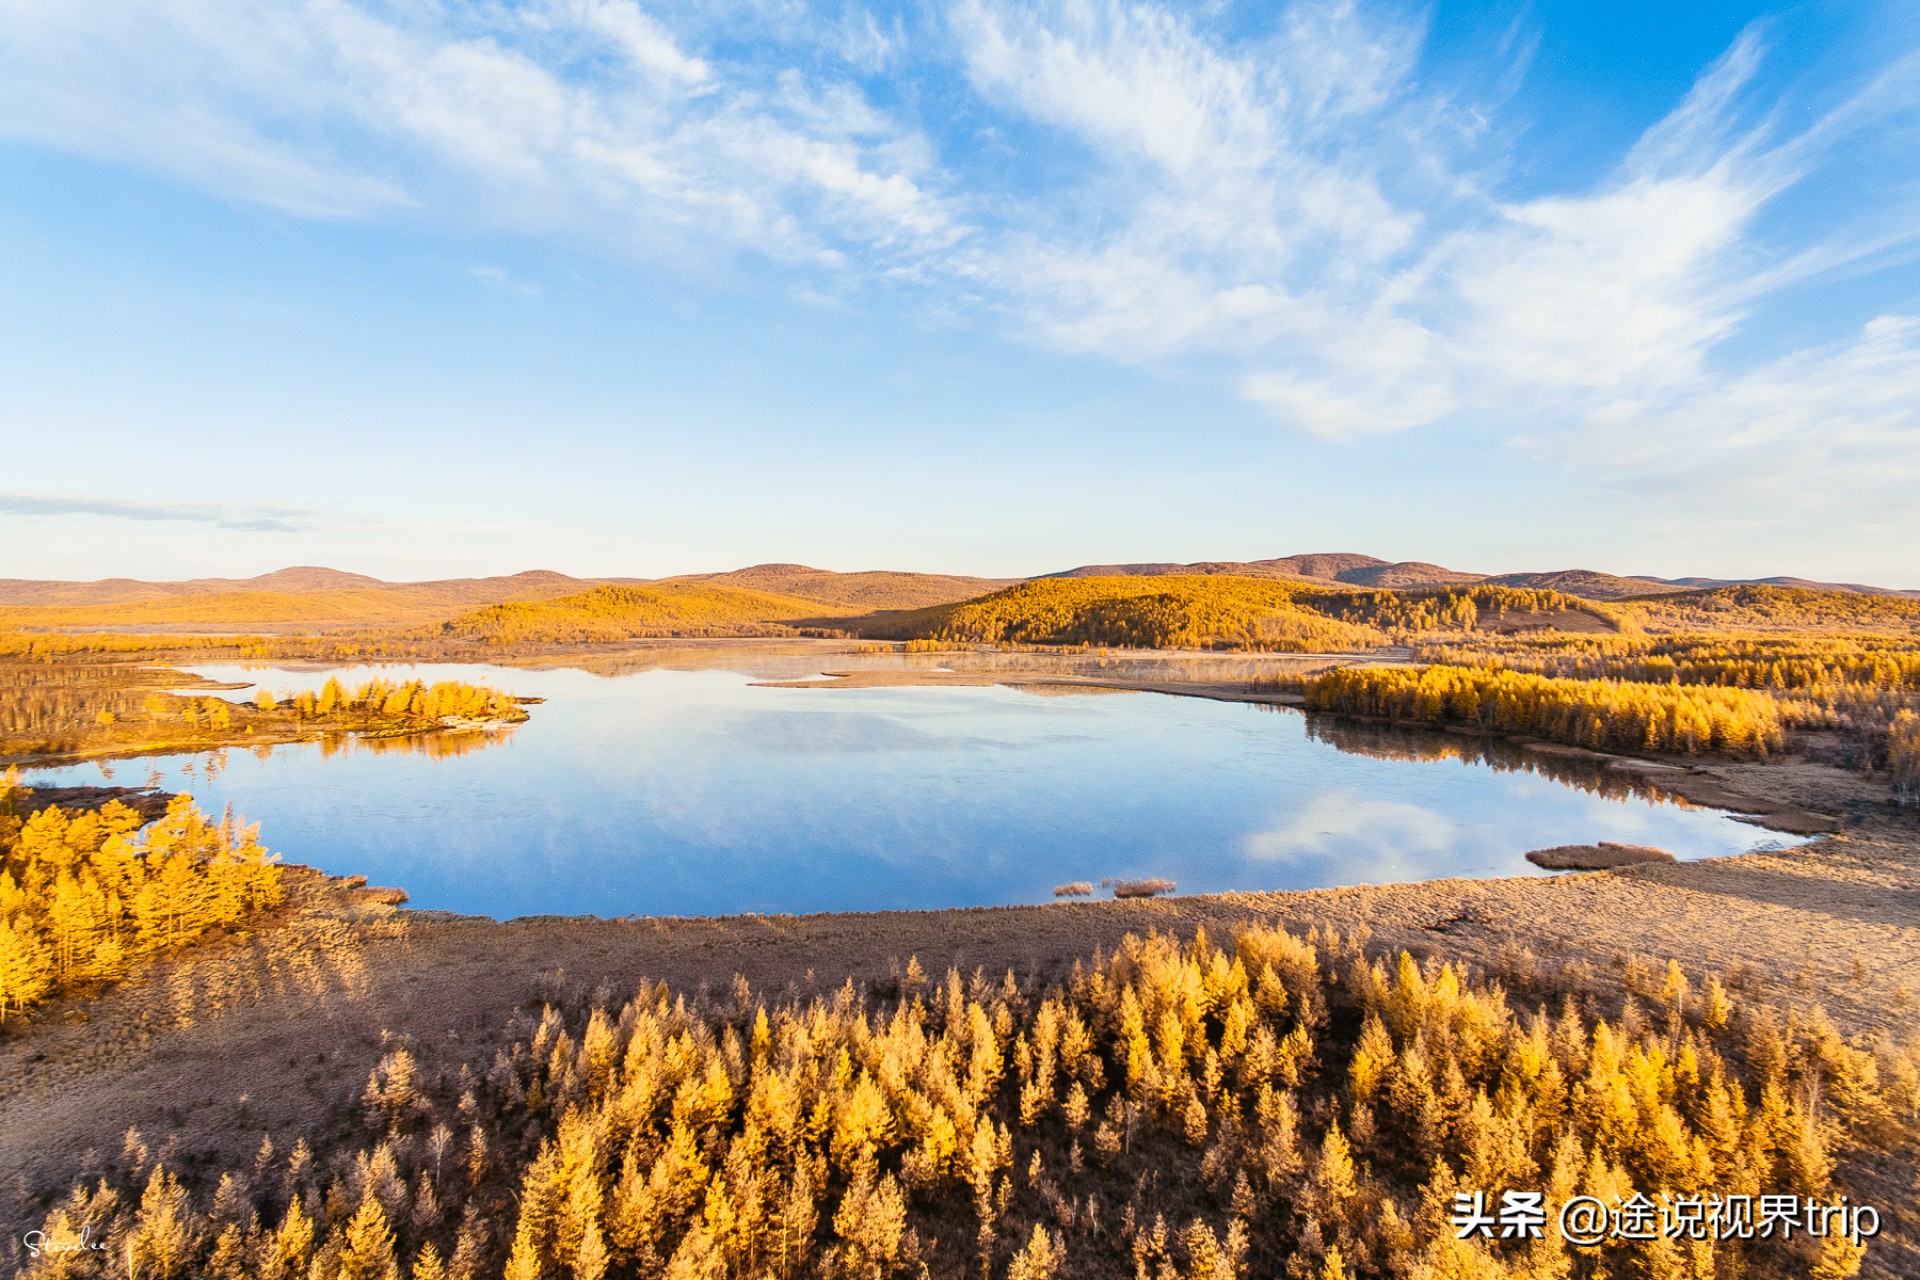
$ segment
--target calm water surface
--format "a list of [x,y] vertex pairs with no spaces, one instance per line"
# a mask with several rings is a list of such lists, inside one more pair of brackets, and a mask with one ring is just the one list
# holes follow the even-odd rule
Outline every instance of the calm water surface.
[[[1601,839],[1658,845],[1686,858],[1739,853],[1784,839],[1716,812],[1629,794],[1604,795],[1524,769],[1418,753],[1462,750],[1459,740],[1316,728],[1297,712],[1150,694],[1048,695],[1008,688],[783,689],[758,686],[739,669],[650,670],[610,677],[577,671],[442,666],[340,669],[341,678],[465,679],[547,699],[526,723],[465,754],[292,746],[36,770],[26,782],[141,784],[149,779],[262,823],[263,839],[288,859],[407,888],[414,906],[504,917],[541,913],[622,915],[928,908],[1049,901],[1061,882],[1156,876],[1177,881],[1180,892],[1301,888],[1446,877],[1532,874],[1524,850]],[[317,688],[329,672],[199,666],[215,680],[259,681],[276,690]],[[1370,749],[1345,751],[1326,736]]]

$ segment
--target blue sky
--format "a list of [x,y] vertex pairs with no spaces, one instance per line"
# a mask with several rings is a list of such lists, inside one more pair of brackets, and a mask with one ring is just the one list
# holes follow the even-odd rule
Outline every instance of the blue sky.
[[1492,571],[1580,566],[1630,573],[1806,576],[1920,585],[1920,20],[1911,6],[1568,4],[955,4],[358,0],[126,0],[110,5],[0,0],[0,577],[241,575],[306,562],[406,578],[550,569],[649,576],[770,560],[1016,575],[1094,560],[1248,558],[1336,548]]

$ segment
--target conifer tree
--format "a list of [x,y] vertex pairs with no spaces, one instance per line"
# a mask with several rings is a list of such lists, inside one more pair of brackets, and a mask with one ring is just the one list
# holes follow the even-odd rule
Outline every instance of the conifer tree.
[[370,1194],[363,1199],[346,1227],[335,1275],[338,1280],[400,1280],[394,1252],[394,1239],[386,1212],[375,1197]]
[[53,965],[49,950],[36,934],[11,922],[0,922],[0,1025],[4,1023],[9,1006],[17,1012],[38,1001],[52,987]]

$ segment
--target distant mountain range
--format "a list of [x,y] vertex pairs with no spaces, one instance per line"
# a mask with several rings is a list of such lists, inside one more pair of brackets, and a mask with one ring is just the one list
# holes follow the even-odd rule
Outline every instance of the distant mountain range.
[[1671,579],[1648,576],[1623,576],[1582,569],[1491,574],[1458,571],[1423,561],[1394,562],[1356,553],[1319,553],[1253,561],[1226,561],[1087,565],[1044,576],[1067,577],[1192,574],[1279,578],[1304,582],[1395,589],[1483,584],[1550,589],[1592,600],[1611,600],[1728,586],[1753,584],[1920,599],[1920,590],[1886,588],[1854,583],[1821,582],[1786,576],[1751,579],[1687,578]]
[[[794,564],[764,564],[731,571],[662,578],[578,578],[543,569],[496,577],[394,582],[323,567],[296,566],[246,579],[206,578],[164,583],[118,578],[89,582],[0,579],[0,607],[46,612],[42,625],[64,626],[103,623],[189,625],[218,597],[218,614],[238,622],[330,623],[347,619],[401,623],[441,618],[449,610],[506,602],[554,599],[610,584],[667,588],[699,583],[819,602],[824,612],[852,614],[918,609],[972,599],[1023,580],[1016,578],[989,578],[888,571],[841,573]],[[1320,553],[1251,561],[1166,562],[1086,565],[1039,577],[1138,575],[1232,575],[1344,586],[1397,589],[1484,584],[1552,589],[1591,600],[1606,601],[1750,583],[1920,599],[1920,591],[1779,577],[1739,580],[1615,575],[1580,569],[1496,574],[1465,572],[1425,562],[1394,562],[1356,553]],[[123,616],[106,620],[93,612],[110,609]]]
[[185,597],[247,592],[293,595],[346,592],[416,592],[456,601],[467,599],[477,603],[529,595],[561,594],[608,582],[635,582],[639,579],[580,579],[544,569],[504,576],[397,583],[325,567],[295,566],[245,579],[207,578],[168,582],[113,578],[89,582],[0,579],[0,604],[69,607],[155,602]]

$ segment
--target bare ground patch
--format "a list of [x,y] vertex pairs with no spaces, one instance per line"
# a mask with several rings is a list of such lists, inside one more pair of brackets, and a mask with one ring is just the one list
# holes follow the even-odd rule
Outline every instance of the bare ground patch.
[[1668,851],[1647,846],[1630,845],[1602,841],[1595,844],[1556,846],[1530,851],[1524,855],[1529,862],[1548,870],[1604,870],[1649,863],[1674,862],[1674,856]]

